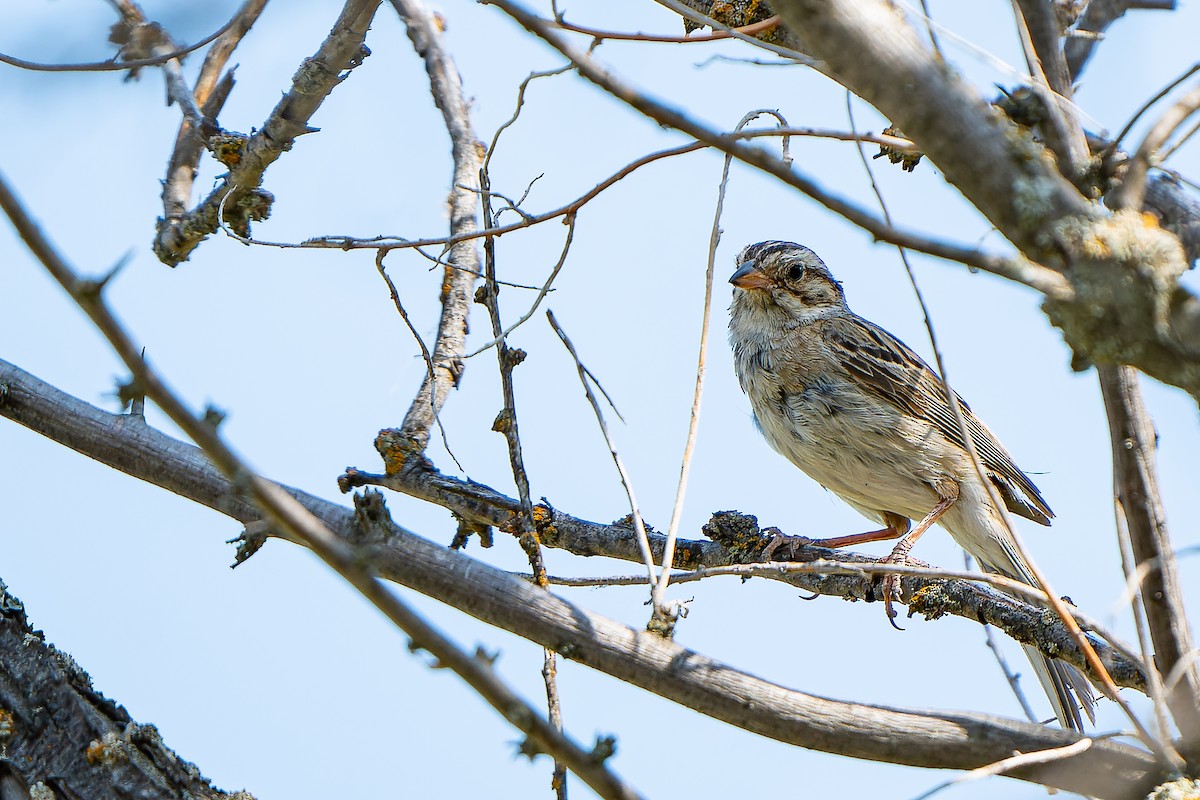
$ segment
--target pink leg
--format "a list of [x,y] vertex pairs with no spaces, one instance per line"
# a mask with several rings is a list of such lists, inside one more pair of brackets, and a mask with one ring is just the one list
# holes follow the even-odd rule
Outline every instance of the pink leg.
[[[909,554],[919,538],[948,510],[957,502],[959,494],[958,485],[951,481],[945,481],[934,487],[941,499],[929,513],[906,535],[898,542],[890,555],[885,559],[885,563],[907,564]],[[892,605],[894,599],[899,599],[899,576],[895,574],[887,574],[884,580],[883,588],[886,614],[893,627],[902,630],[894,621],[897,614]]]
[[909,531],[910,519],[886,511],[882,515],[887,526],[883,529],[856,534],[822,539],[812,539],[807,537],[779,535],[772,539],[763,552],[765,558],[770,559],[775,550],[786,545],[790,557],[794,558],[799,547],[811,545],[828,548],[841,548],[865,543],[895,539],[903,536]]

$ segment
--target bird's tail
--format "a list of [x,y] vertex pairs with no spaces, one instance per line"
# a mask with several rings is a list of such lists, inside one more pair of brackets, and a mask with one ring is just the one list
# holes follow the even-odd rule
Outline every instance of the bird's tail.
[[1083,730],[1082,711],[1091,723],[1095,724],[1094,699],[1088,679],[1075,667],[1047,657],[1033,646],[1022,645],[1038,680],[1051,703],[1063,729]]
[[[1065,729],[1082,730],[1084,714],[1093,725],[1095,721],[1094,707],[1095,701],[1089,681],[1080,670],[1073,666],[1046,656],[1033,646],[1022,645],[1037,678],[1050,701],[1061,726]],[[1009,542],[1002,539],[998,542],[1002,547],[992,553],[994,559],[1003,553],[1005,563],[991,563],[991,559],[977,559],[986,571],[997,573],[1034,586],[1040,586],[1025,561]]]

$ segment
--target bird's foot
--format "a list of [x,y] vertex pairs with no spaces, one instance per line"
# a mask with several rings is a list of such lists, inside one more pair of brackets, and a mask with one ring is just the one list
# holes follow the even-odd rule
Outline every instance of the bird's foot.
[[[893,573],[885,573],[882,588],[886,614],[889,622],[896,630],[904,630],[896,622],[897,612],[893,606],[894,601],[901,601],[901,575]],[[927,563],[916,559],[910,558],[908,554],[911,549],[911,544],[903,539],[881,563],[905,566],[928,567]]]
[[773,553],[783,546],[790,560],[795,560],[796,553],[800,548],[815,542],[811,538],[800,536],[791,536],[780,533],[776,533],[771,540],[763,550],[763,557],[767,560],[772,560]]

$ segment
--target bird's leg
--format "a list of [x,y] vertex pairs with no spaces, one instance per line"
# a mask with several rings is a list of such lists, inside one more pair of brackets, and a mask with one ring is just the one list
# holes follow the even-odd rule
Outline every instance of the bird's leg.
[[[948,510],[956,503],[959,497],[959,488],[957,483],[949,479],[943,479],[932,485],[940,500],[930,512],[908,533],[899,541],[884,562],[903,565],[909,563],[908,555],[920,537]],[[893,627],[901,630],[895,622],[897,614],[892,605],[894,599],[900,599],[899,586],[900,576],[896,574],[887,574],[884,579],[883,590],[886,614]]]
[[765,558],[770,559],[775,550],[782,546],[786,546],[788,554],[793,560],[799,547],[811,545],[828,548],[838,548],[878,541],[890,540],[904,536],[909,531],[910,519],[888,512],[882,512],[882,518],[887,527],[878,530],[838,537],[819,539],[797,536],[776,535],[764,549],[763,554]]

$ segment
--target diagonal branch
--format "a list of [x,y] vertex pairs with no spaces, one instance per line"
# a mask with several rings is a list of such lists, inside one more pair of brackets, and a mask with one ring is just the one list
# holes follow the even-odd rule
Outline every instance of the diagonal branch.
[[1138,586],[1154,647],[1157,670],[1165,676],[1181,665],[1181,678],[1167,694],[1167,704],[1182,735],[1182,748],[1194,758],[1200,753],[1200,675],[1194,663],[1188,664],[1194,645],[1185,607],[1177,565],[1167,528],[1165,510],[1159,493],[1155,461],[1156,435],[1142,400],[1135,371],[1126,367],[1101,367],[1099,374],[1112,439],[1114,486],[1128,529],[1137,570],[1146,570]]

